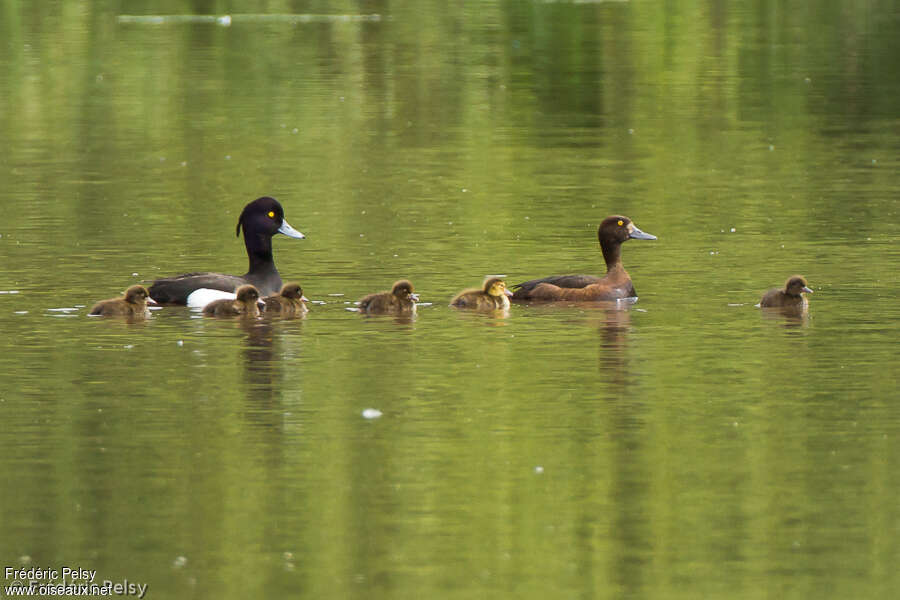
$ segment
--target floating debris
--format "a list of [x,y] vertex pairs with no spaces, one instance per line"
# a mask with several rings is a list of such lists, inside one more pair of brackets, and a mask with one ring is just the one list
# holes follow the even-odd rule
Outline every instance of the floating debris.
[[362,416],[366,419],[376,419],[382,416],[384,414],[380,410],[372,408],[367,408],[362,411]]
[[0,294],[18,294],[21,292],[18,290],[0,290]]
[[541,474],[544,472],[544,468],[541,466],[539,465],[534,467],[534,472],[537,474]]

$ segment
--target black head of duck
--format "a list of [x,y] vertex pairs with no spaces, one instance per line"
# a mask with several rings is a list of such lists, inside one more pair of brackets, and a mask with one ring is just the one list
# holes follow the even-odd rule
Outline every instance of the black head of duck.
[[282,280],[275,266],[272,249],[272,237],[279,233],[292,238],[303,239],[304,235],[295,229],[286,221],[283,208],[277,200],[271,197],[261,197],[245,206],[239,217],[236,228],[236,236],[243,232],[245,246],[249,262],[248,272],[241,276],[209,272],[198,272],[158,279],[154,281],[149,290],[152,298],[162,304],[185,304],[190,293],[201,288],[207,288],[233,292],[242,284],[253,284],[265,295],[276,294],[282,286]]
[[121,297],[100,301],[93,306],[89,314],[92,315],[115,316],[142,317],[147,317],[150,315],[147,303],[156,304],[150,297],[147,288],[142,285],[134,285],[129,287]]
[[807,293],[813,293],[804,276],[798,275],[794,275],[787,280],[783,289],[773,289],[766,292],[763,296],[760,302],[760,306],[766,308],[777,307],[800,308],[806,308],[808,305],[808,299],[802,294]]
[[516,284],[513,300],[537,300],[552,301],[563,300],[574,301],[597,300],[616,300],[637,296],[630,277],[621,262],[621,245],[630,239],[649,240],[656,240],[657,237],[641,230],[626,216],[614,215],[604,219],[598,227],[597,236],[607,268],[606,276],[602,277],[587,275],[572,275],[552,276]]
[[360,300],[359,307],[360,312],[370,314],[393,314],[412,313],[416,312],[416,302],[419,298],[415,292],[411,281],[403,279],[394,283],[390,292],[382,292],[369,295]]

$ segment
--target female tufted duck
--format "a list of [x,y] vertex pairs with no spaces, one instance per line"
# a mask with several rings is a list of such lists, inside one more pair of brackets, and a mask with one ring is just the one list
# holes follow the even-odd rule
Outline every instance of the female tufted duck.
[[784,289],[774,289],[770,290],[764,294],[760,302],[760,306],[764,308],[784,308],[801,310],[805,310],[808,306],[808,300],[802,293],[813,293],[813,290],[809,288],[806,279],[802,276],[796,275],[789,278],[786,283]]
[[366,314],[390,314],[401,315],[412,314],[416,312],[416,306],[415,302],[419,299],[417,294],[413,293],[413,286],[409,280],[400,280],[394,283],[391,291],[372,294],[366,296],[359,301],[359,312]]
[[510,307],[509,296],[513,295],[506,287],[504,280],[498,277],[493,277],[486,280],[482,289],[470,289],[462,291],[451,300],[451,306],[481,310],[504,310]]
[[90,315],[113,316],[122,316],[136,318],[146,318],[150,316],[150,312],[147,306],[148,302],[155,304],[153,300],[149,298],[148,290],[142,285],[133,285],[127,289],[122,297],[109,299],[98,302],[94,305],[89,313]]
[[275,234],[280,233],[292,238],[303,239],[304,235],[290,226],[284,218],[283,208],[278,201],[270,197],[261,197],[245,206],[239,218],[236,229],[237,236],[243,228],[245,246],[249,260],[249,271],[242,276],[238,276],[207,272],[191,273],[155,280],[149,290],[151,297],[160,304],[186,304],[188,295],[199,288],[208,288],[231,292],[243,284],[255,285],[265,295],[276,294],[281,287],[282,281],[274,263],[271,240]]
[[203,314],[208,316],[225,317],[241,316],[252,317],[260,317],[260,310],[258,304],[260,297],[259,291],[253,285],[241,285],[236,292],[236,296],[235,300],[225,299],[216,300],[206,305],[203,309]]
[[609,216],[598,227],[598,238],[607,267],[607,273],[603,278],[587,275],[575,275],[553,276],[537,279],[514,285],[515,291],[512,300],[536,300],[545,301],[568,300],[574,301],[597,300],[615,300],[637,296],[630,277],[621,263],[621,244],[630,239],[657,240],[656,236],[641,231],[625,216]]

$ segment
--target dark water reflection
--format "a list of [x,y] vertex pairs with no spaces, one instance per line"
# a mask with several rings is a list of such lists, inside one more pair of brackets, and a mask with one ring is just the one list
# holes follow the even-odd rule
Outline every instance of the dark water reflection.
[[[383,21],[142,25],[118,23],[118,3],[12,3],[0,6],[0,207],[0,328],[0,563],[98,568],[98,577],[148,582],[151,597],[679,597],[884,598],[898,588],[898,490],[898,268],[898,23],[880,3],[817,4],[641,2],[342,3],[241,6],[242,11],[382,13]],[[243,273],[247,261],[233,227],[244,203],[265,193],[280,198],[289,221],[308,236],[301,246],[275,238],[278,268],[318,303],[304,320],[216,321],[182,308],[165,308],[140,324],[84,316],[91,304],[142,280],[198,269]],[[472,314],[446,306],[455,293],[497,272],[513,283],[549,274],[603,272],[594,232],[603,216],[625,214],[660,238],[654,245],[626,244],[622,257],[642,298],[634,306],[513,306],[507,314]],[[350,311],[352,301],[401,277],[410,277],[425,302],[415,319],[366,318]],[[765,313],[754,307],[763,292],[799,271],[816,291],[804,316]],[[232,7],[159,5],[153,11],[222,13]]]

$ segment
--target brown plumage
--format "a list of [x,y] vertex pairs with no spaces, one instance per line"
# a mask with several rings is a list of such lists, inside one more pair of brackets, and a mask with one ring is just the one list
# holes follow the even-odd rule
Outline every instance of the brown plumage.
[[89,313],[91,315],[114,316],[122,316],[136,318],[146,318],[150,316],[150,312],[147,306],[148,301],[155,304],[153,300],[148,300],[149,294],[147,288],[142,285],[135,285],[128,288],[122,297],[109,299],[98,302],[94,305]]
[[451,301],[451,306],[481,310],[502,310],[510,308],[509,296],[513,294],[507,290],[505,282],[500,277],[493,277],[486,280],[482,289],[471,289],[465,290],[456,295]]
[[237,288],[235,300],[225,299],[216,300],[206,305],[203,309],[203,314],[208,316],[225,317],[239,316],[254,317],[258,317],[260,314],[258,303],[260,297],[257,288],[251,285],[243,285]]
[[633,297],[637,295],[630,277],[621,263],[621,244],[630,239],[657,240],[656,236],[641,231],[625,216],[609,216],[598,227],[598,238],[607,267],[606,275],[602,278],[588,275],[575,275],[553,276],[537,279],[514,285],[515,291],[512,300],[532,300],[547,301],[566,300],[575,301],[598,300],[615,300],[623,298]]
[[279,294],[264,298],[265,308],[266,313],[278,314],[287,317],[304,315],[308,310],[305,303],[306,299],[303,295],[302,289],[300,285],[296,283],[287,283],[281,289]]
[[767,308],[788,308],[802,310],[808,308],[808,300],[802,293],[813,293],[813,290],[809,288],[806,279],[802,276],[796,275],[789,278],[786,283],[784,289],[773,289],[766,292],[763,296],[760,302],[760,306]]
[[368,295],[359,301],[359,312],[366,314],[411,314],[416,312],[416,302],[418,298],[417,294],[413,293],[413,285],[407,280],[401,280],[394,283],[392,290]]

